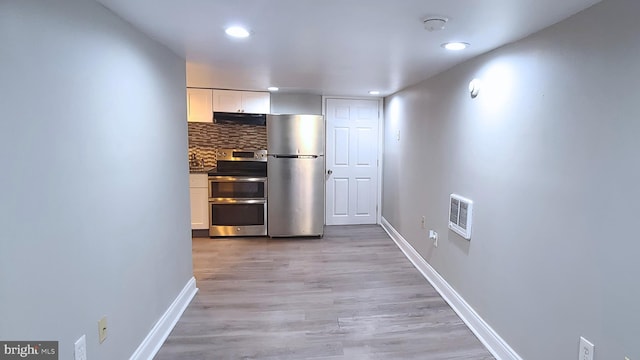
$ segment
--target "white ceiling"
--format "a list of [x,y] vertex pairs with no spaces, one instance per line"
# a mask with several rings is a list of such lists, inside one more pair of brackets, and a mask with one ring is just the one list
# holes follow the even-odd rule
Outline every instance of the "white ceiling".
[[[459,63],[540,30],[596,3],[601,0],[98,0],[98,1],[187,60],[187,86],[251,90],[264,90],[269,86],[279,86],[282,92],[332,95],[365,96],[369,90],[376,89],[387,95],[439,73]],[[428,33],[423,26],[423,19],[432,15],[446,16],[449,20],[444,31]],[[240,24],[250,29],[252,36],[241,40],[229,38],[223,31],[227,26]],[[439,46],[446,41],[462,41],[470,43],[471,47],[461,52],[449,52]]]

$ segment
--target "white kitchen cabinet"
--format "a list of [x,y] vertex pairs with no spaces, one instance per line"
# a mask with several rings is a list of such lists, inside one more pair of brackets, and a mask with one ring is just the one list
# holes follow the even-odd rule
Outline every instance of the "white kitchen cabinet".
[[189,122],[213,122],[213,98],[211,89],[205,89],[187,88],[187,107],[188,115],[187,117]]
[[213,108],[215,112],[241,112],[242,108],[242,91],[220,90],[213,90]]
[[243,112],[250,113],[259,113],[266,114],[270,113],[270,93],[262,92],[242,92],[242,106]]
[[208,178],[207,174],[190,174],[189,178],[190,180],[190,191],[191,213],[191,225],[193,230],[200,230],[209,229],[208,188]]
[[213,110],[219,112],[234,112],[257,113],[265,114],[270,113],[270,93],[266,92],[236,91],[230,90],[213,90]]

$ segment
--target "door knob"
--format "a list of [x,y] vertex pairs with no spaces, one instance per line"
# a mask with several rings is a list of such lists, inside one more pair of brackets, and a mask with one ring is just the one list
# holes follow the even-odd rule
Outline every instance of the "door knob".
[[327,172],[328,175],[330,175],[334,172],[333,171],[329,169]]

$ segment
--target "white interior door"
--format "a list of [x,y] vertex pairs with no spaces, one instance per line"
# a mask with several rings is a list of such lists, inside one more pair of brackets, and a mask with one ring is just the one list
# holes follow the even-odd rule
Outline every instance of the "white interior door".
[[379,102],[374,100],[327,99],[326,108],[327,130],[326,163],[326,225],[369,224],[377,224],[378,154]]

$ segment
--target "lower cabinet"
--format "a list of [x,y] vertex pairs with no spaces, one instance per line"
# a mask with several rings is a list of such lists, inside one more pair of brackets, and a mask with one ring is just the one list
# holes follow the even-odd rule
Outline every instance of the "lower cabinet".
[[208,178],[207,174],[190,174],[190,192],[191,214],[191,226],[193,230],[200,230],[209,229],[208,190]]

